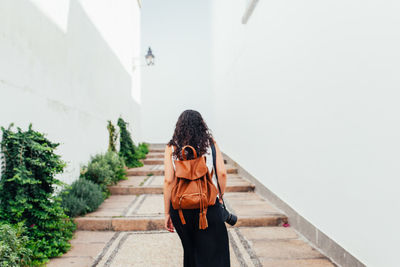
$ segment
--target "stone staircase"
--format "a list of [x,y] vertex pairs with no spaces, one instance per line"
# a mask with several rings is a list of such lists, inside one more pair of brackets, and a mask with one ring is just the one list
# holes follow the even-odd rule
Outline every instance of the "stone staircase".
[[[178,235],[164,230],[163,174],[164,170],[163,161],[164,145],[152,145],[142,167],[128,170],[128,180],[121,181],[116,185],[110,187],[111,195],[96,211],[75,219],[78,229],[71,243],[73,248],[61,257],[52,259],[48,266],[178,266],[182,266],[182,248]],[[225,164],[228,174],[225,201],[229,210],[238,215],[238,223],[232,227],[227,223],[230,243],[231,266],[275,266],[279,267],[292,266],[318,266],[322,267],[337,266],[313,247],[299,234],[293,228],[281,226],[288,220],[286,215],[277,210],[265,199],[254,192],[255,186],[239,175],[236,166]]]

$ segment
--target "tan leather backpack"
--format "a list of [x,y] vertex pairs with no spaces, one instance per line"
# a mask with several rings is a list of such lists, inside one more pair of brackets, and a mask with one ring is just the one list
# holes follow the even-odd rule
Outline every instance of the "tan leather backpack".
[[[197,157],[196,149],[189,145],[187,145],[182,148],[182,156],[184,160],[174,160],[175,168],[175,180],[176,182],[171,191],[171,200],[173,208],[179,210],[179,214],[182,224],[186,224],[182,211],[182,209],[200,209],[199,218],[199,229],[206,229],[208,226],[206,215],[208,206],[216,204],[215,203],[217,195],[217,190],[213,184],[211,178],[206,162],[206,156]],[[187,160],[185,153],[185,148],[190,147],[193,151],[194,159]]]

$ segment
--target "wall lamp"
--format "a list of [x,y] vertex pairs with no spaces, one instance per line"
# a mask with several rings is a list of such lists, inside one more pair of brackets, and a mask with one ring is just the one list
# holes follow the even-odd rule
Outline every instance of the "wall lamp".
[[155,57],[152,52],[151,47],[150,48],[149,46],[148,51],[145,57],[147,65],[150,66],[150,65],[154,65],[154,61]]
[[133,58],[133,62],[132,66],[133,70],[137,68],[136,67],[148,66],[152,66],[155,65],[155,57],[152,51],[151,47],[149,47],[146,56],[145,54],[145,58],[146,64],[135,64],[135,61],[141,59],[137,57],[135,57]]

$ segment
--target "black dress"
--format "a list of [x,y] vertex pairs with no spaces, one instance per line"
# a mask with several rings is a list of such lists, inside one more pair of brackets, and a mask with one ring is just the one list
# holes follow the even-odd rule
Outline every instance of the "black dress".
[[170,204],[170,214],[172,222],[181,240],[184,252],[183,265],[185,267],[230,267],[229,240],[226,225],[222,218],[222,207],[218,202],[218,196],[214,206],[208,206],[207,214],[208,226],[205,230],[199,229],[199,209],[182,209],[186,224],[182,225],[178,212],[178,210],[173,209],[171,201]]

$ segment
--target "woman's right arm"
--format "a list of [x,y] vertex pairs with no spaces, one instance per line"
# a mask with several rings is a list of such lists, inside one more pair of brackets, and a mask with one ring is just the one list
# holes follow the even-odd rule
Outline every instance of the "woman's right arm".
[[225,191],[227,178],[227,173],[224,162],[222,154],[215,140],[214,139],[214,143],[216,151],[216,163],[218,179],[219,184],[221,188],[221,193],[223,197],[223,195]]

